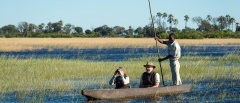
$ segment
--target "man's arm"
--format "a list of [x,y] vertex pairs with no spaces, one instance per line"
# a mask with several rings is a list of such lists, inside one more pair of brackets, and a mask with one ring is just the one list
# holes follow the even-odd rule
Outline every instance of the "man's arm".
[[159,87],[160,79],[160,75],[157,73],[156,72],[155,79],[156,77],[154,86],[151,87]]
[[171,55],[169,55],[163,58],[159,58],[158,61],[160,62],[170,58],[174,56]]
[[151,87],[159,87],[159,83],[157,81],[157,84],[156,82],[154,86]]
[[163,44],[166,44],[166,42],[162,40],[157,37],[154,38],[154,39]]

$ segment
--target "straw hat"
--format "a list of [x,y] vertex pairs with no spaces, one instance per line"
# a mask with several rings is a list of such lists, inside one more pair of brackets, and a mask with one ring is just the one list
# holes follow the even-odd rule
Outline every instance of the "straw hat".
[[155,68],[155,67],[152,62],[147,62],[146,65],[142,65],[145,67],[150,66],[154,68]]

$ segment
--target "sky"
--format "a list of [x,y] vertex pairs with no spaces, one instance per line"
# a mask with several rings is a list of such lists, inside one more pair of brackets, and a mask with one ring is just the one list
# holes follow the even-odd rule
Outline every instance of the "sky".
[[[42,23],[46,24],[49,22],[57,22],[61,20],[63,21],[63,25],[69,23],[75,26],[79,26],[83,28],[83,30],[96,28],[101,26],[106,25],[110,27],[119,26],[125,27],[126,30],[130,25],[134,30],[138,27],[143,27],[151,22],[150,19],[150,13],[149,9],[148,0],[0,0],[0,27],[10,24],[17,26],[19,22],[25,22],[32,23],[38,25]],[[199,16],[205,19],[207,15],[211,15],[212,17],[216,17],[229,15],[235,18],[236,22],[240,22],[240,12],[237,10],[240,10],[240,0],[150,0],[151,3],[152,15],[156,16],[157,12],[171,14],[173,15],[175,19],[178,19],[178,23],[177,28],[181,29],[185,27],[184,15],[188,15],[190,18],[187,26],[195,29],[198,25],[192,22],[192,18]],[[169,26],[169,23],[166,24]]]

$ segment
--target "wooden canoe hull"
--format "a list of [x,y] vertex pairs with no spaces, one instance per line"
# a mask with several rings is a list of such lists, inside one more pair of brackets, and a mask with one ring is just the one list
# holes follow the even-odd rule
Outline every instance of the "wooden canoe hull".
[[107,100],[122,99],[133,98],[142,97],[157,96],[166,95],[179,94],[186,93],[191,91],[192,85],[190,84],[186,85],[172,86],[159,87],[155,88],[139,88],[121,89],[102,89],[86,90],[82,90],[82,95],[84,95],[89,100]]

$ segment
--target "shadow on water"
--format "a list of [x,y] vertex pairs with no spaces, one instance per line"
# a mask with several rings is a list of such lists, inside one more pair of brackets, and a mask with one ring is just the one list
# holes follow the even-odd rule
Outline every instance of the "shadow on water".
[[[129,59],[134,58],[144,57],[155,56],[157,55],[157,51],[155,47],[151,47],[149,48],[104,48],[98,49],[100,48],[82,49],[73,49],[75,48],[69,49],[46,49],[42,49],[30,51],[26,51],[8,52],[0,52],[0,56],[4,56],[8,58],[50,58],[71,59],[81,59],[97,61],[120,61]],[[181,49],[181,55],[183,56],[187,55],[206,56],[223,56],[223,55],[232,53],[240,51],[240,45],[219,46],[214,45],[205,45],[201,46],[182,46]],[[165,48],[160,48],[160,54],[163,55],[167,55],[167,49]]]

